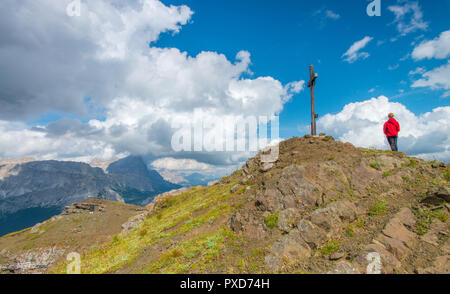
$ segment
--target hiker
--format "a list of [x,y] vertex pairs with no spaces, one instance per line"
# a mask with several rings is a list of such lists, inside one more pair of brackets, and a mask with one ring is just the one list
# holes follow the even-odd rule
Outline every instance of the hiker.
[[383,131],[386,136],[392,151],[398,152],[398,148],[397,144],[398,138],[398,134],[400,131],[400,126],[398,122],[394,119],[394,115],[395,114],[391,113],[388,116],[388,120],[384,125]]

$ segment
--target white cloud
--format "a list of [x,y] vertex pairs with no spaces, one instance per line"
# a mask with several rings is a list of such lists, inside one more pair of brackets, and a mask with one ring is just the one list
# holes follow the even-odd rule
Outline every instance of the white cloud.
[[441,33],[439,37],[429,41],[423,41],[422,43],[415,47],[412,53],[412,56],[415,60],[430,59],[434,58],[439,59],[444,59],[450,57],[450,30]]
[[388,98],[384,96],[380,96],[363,102],[351,103],[345,106],[342,111],[337,114],[327,114],[318,120],[318,128],[320,132],[324,132],[344,142],[350,142],[357,146],[368,148],[373,147],[381,149],[388,149],[388,145],[383,133],[383,125],[387,118],[387,114],[391,112],[395,113],[396,119],[400,122],[402,130],[399,135],[399,147],[401,151],[413,156],[418,156],[430,160],[435,159],[450,162],[450,138],[448,135],[450,132],[450,107],[444,107],[436,108],[431,112],[420,115],[417,115],[408,110],[405,106],[399,103],[390,102]]
[[166,6],[156,0],[117,1],[113,0],[82,1],[82,12],[80,17],[69,17],[66,13],[66,7],[69,1],[40,0],[42,1],[25,0],[21,1],[5,0],[0,2],[0,33],[2,40],[0,44],[0,94],[0,119],[11,120],[34,118],[50,110],[58,110],[79,115],[87,115],[88,110],[85,101],[85,97],[91,97],[100,105],[107,104],[116,93],[127,93],[135,84],[128,78],[143,69],[138,62],[148,55],[148,44],[157,40],[161,33],[170,31],[175,33],[191,19],[192,11],[186,6]]
[[416,68],[416,69],[409,72],[409,75],[413,75],[422,74],[426,72],[426,69],[422,67],[420,67]]
[[401,0],[399,5],[388,6],[388,10],[395,14],[395,19],[393,23],[396,24],[398,32],[403,36],[416,31],[421,30],[427,30],[429,24],[423,20],[423,13],[417,1],[413,1],[415,2]]
[[326,17],[330,19],[336,20],[340,18],[341,16],[337,13],[336,13],[331,10],[326,10],[325,13]]
[[396,65],[392,65],[388,66],[388,70],[392,71],[397,69],[401,66],[398,64],[394,64]]
[[369,57],[369,53],[365,52],[358,52],[361,50],[371,41],[373,40],[373,38],[368,36],[366,36],[361,40],[356,42],[343,54],[342,58],[346,61],[350,63],[352,63],[358,60],[359,59],[365,59]]
[[[81,159],[88,161],[95,157],[106,159],[119,155],[131,154],[150,155],[157,157],[174,157],[170,142],[174,131],[171,127],[172,120],[180,120],[187,123],[203,120],[224,121],[231,117],[273,115],[282,111],[283,105],[304,88],[304,81],[295,81],[284,85],[273,77],[261,77],[247,78],[251,63],[250,52],[239,51],[233,61],[218,52],[202,52],[193,57],[175,48],[159,48],[152,45],[163,32],[179,32],[182,26],[190,21],[193,12],[186,6],[167,6],[156,0],[139,0],[131,1],[101,0],[84,2],[81,16],[72,18],[66,15],[66,2],[45,0],[39,2],[28,0],[19,1],[5,0],[0,2],[0,32],[2,39],[0,46],[0,130],[0,157],[21,157],[31,155],[39,159]],[[50,110],[58,110],[79,116],[86,115],[90,120],[84,123],[76,119],[63,119],[46,125],[31,127],[23,123],[13,123],[12,120],[23,120],[44,114]],[[213,165],[232,165],[243,160],[248,153],[225,153],[213,156],[205,152],[193,154],[180,154],[186,158]],[[102,111],[100,119],[90,113],[84,98],[89,96],[94,106]],[[40,18],[28,18],[30,10]]]
[[[416,80],[412,85],[413,88],[424,87],[429,87],[434,90],[444,89],[445,90],[450,90],[450,60],[448,63],[440,67],[434,69],[430,71],[424,72],[422,74],[422,79]],[[445,93],[443,97],[446,97]]]

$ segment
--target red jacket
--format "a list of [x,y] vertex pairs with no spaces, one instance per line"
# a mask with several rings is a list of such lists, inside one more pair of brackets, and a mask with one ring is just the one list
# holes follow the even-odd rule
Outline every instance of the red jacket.
[[398,122],[393,118],[390,118],[384,125],[384,126],[383,130],[385,135],[388,137],[393,137],[398,136],[398,134],[400,131],[400,126]]

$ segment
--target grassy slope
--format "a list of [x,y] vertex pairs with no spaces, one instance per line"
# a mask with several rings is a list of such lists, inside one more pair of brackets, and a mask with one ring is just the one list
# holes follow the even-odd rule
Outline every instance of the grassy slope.
[[[154,212],[149,215],[146,221],[125,236],[116,235],[111,242],[82,256],[82,273],[104,273],[126,268],[126,272],[147,273],[157,273],[206,272],[215,271],[211,262],[219,257],[225,244],[232,245],[238,238],[230,231],[226,229],[224,221],[231,212],[239,208],[242,201],[242,192],[247,187],[243,186],[233,194],[229,191],[237,182],[235,176],[231,176],[228,184],[219,184],[205,188],[194,188],[177,197],[166,200],[158,204]],[[51,269],[49,273],[64,273],[66,265],[62,263]],[[165,248],[169,246],[170,250],[159,252],[158,248]],[[172,242],[183,238],[182,242]]]
[[[264,257],[270,250],[270,245],[282,235],[276,227],[277,217],[266,217],[265,226],[269,233],[267,239],[254,242],[245,235],[237,235],[229,229],[228,222],[232,213],[239,209],[245,209],[255,205],[252,196],[264,181],[268,181],[285,167],[294,164],[311,165],[311,178],[317,175],[315,168],[318,162],[330,163],[343,167],[344,173],[329,172],[324,176],[327,181],[317,177],[317,182],[330,186],[328,192],[336,195],[327,200],[321,207],[333,201],[344,199],[367,201],[367,214],[347,226],[340,237],[325,244],[310,259],[299,265],[294,272],[327,271],[332,265],[327,256],[341,248],[351,256],[356,254],[377,235],[391,217],[402,207],[416,205],[428,189],[437,186],[449,186],[449,168],[432,169],[430,163],[408,157],[405,164],[388,169],[376,160],[383,155],[393,156],[402,155],[384,151],[348,148],[340,142],[317,141],[313,150],[307,138],[290,140],[281,145],[280,161],[270,172],[260,175],[255,169],[256,178],[240,186],[236,192],[231,193],[231,188],[242,180],[241,171],[237,171],[214,186],[202,188],[193,188],[182,194],[159,203],[144,222],[126,235],[116,235],[103,245],[90,249],[81,256],[83,273],[265,273]],[[415,211],[417,222],[416,232],[422,235],[426,233],[432,220],[437,219],[447,223],[446,215],[441,208],[432,212],[420,209]],[[371,170],[373,180],[368,181],[366,186],[355,187],[356,183],[361,180],[352,170],[355,166],[359,166],[361,162],[368,162],[366,170]],[[66,263],[62,262],[51,267],[48,273],[65,273]]]
[[49,220],[43,223],[35,233],[31,233],[31,227],[18,232],[11,233],[0,238],[0,250],[6,250],[12,254],[20,254],[28,250],[56,246],[67,249],[69,251],[84,252],[111,240],[112,235],[116,234],[121,231],[121,226],[130,217],[137,214],[143,208],[132,205],[129,205],[118,202],[101,200],[105,207],[105,213],[100,213],[90,214],[86,212],[79,214],[73,214],[60,217],[54,220]]

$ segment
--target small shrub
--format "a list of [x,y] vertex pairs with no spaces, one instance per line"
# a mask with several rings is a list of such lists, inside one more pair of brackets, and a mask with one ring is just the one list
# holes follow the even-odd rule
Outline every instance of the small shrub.
[[171,251],[169,255],[169,257],[176,258],[181,257],[183,255],[182,251],[178,249],[175,249]]
[[446,181],[450,181],[450,171],[446,171],[448,172],[445,172],[444,177],[446,180]]
[[422,221],[417,221],[416,224],[417,233],[420,235],[425,235],[428,231],[428,227],[430,223],[429,219]]
[[443,212],[441,211],[443,210],[437,210],[435,214],[436,218],[445,223],[447,222],[447,215]]
[[335,252],[339,250],[339,242],[337,241],[330,241],[321,249],[318,251],[323,255],[328,256]]
[[112,240],[114,243],[119,241],[119,239],[118,235],[115,235]]
[[354,237],[354,227],[352,225],[348,225],[350,226],[347,226],[345,230],[348,237]]
[[380,166],[378,162],[372,162],[371,164],[370,162],[370,167],[375,168],[373,169],[379,170],[380,168]]
[[417,167],[418,161],[414,159],[410,159],[410,162],[402,165],[405,166],[406,166],[413,169]]
[[359,228],[363,228],[365,225],[365,221],[362,217],[356,224]]
[[391,172],[389,171],[385,171],[387,172],[384,172],[382,176],[384,177],[382,178],[386,178],[390,176],[391,174]]
[[141,237],[143,237],[148,233],[147,229],[143,229],[139,232],[139,236]]
[[80,223],[82,220],[81,216],[73,219],[72,218],[72,222],[75,223]]
[[265,223],[268,228],[272,229],[276,227],[278,223],[279,219],[279,216],[276,214],[270,214],[272,215],[268,215],[265,219]]
[[381,215],[385,213],[386,213],[388,204],[385,200],[381,200],[377,202],[373,208],[369,211],[368,215],[371,216]]

